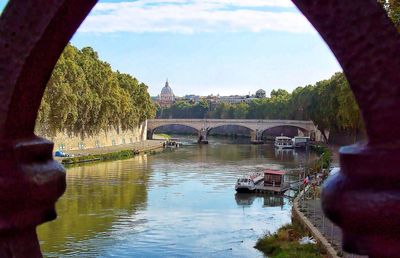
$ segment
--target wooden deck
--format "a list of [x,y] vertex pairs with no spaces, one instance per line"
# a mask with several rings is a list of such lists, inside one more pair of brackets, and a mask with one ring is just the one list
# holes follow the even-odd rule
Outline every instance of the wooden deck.
[[256,185],[256,192],[261,193],[282,193],[290,189],[290,185],[289,184],[285,184],[282,186],[276,187],[278,186],[266,186],[264,185],[264,181],[263,181]]

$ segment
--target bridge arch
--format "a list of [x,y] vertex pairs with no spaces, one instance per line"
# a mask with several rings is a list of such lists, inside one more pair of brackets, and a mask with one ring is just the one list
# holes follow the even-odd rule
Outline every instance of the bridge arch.
[[[273,137],[279,136],[281,135],[290,137],[301,136],[309,136],[314,142],[314,140],[321,141],[320,137],[317,137],[317,130],[316,128],[310,129],[309,127],[301,125],[289,125],[286,124],[282,125],[276,125],[267,127],[262,129],[260,133],[260,139],[267,140],[271,140],[275,138]],[[280,131],[279,128],[283,128]]]
[[208,127],[206,133],[206,137],[208,137],[213,130],[224,127],[234,127],[243,128],[247,130],[252,140],[256,140],[256,134],[257,130],[249,126],[244,125],[242,124],[229,123],[225,124],[220,124],[214,125],[210,127]]
[[221,124],[213,125],[208,128],[207,133],[211,132],[212,130],[226,126],[233,127],[233,126],[235,127],[244,128],[250,131],[250,132],[254,132],[255,130],[255,129],[249,126],[244,125],[242,124],[229,123],[225,124]]
[[192,125],[183,123],[162,123],[164,124],[160,124],[153,127],[147,128],[147,135],[148,139],[153,139],[153,136],[157,129],[158,129],[169,126],[180,126],[188,128],[193,129],[193,131],[197,134],[201,133],[200,132],[199,128],[196,127]]
[[303,126],[295,125],[273,125],[275,126],[270,126],[262,129],[262,134],[263,134],[268,131],[271,130],[278,128],[289,128],[296,129],[300,130],[303,134],[308,134],[312,131],[308,128]]

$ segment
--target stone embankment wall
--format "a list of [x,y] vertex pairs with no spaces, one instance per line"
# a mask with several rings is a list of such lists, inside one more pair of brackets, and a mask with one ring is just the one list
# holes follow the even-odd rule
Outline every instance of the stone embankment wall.
[[128,145],[137,142],[145,141],[147,138],[147,121],[139,126],[133,130],[123,131],[125,132],[115,130],[113,129],[106,132],[103,131],[96,135],[82,139],[78,136],[69,136],[65,133],[59,133],[53,138],[42,136],[49,139],[54,142],[54,150],[61,150],[65,151],[78,150],[98,148],[105,147],[123,145]]
[[301,191],[298,196],[294,199],[292,210],[292,216],[302,224],[311,234],[324,248],[327,252],[329,258],[340,258],[338,257],[337,252],[323,235],[301,211],[299,202],[307,190],[306,188],[305,190]]

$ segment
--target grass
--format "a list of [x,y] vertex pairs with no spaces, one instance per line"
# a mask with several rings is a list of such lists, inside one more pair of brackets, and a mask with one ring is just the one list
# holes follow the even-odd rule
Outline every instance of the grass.
[[[120,160],[132,158],[137,155],[139,154],[139,152],[135,150],[125,150],[121,151],[110,153],[103,154],[89,155],[66,158],[62,160],[62,164],[67,167],[70,167],[75,165],[79,165],[82,163],[84,163],[106,161]],[[151,155],[155,154],[159,152],[158,150],[150,150],[142,152],[145,154],[150,155]]]
[[330,149],[328,147],[320,145],[311,145],[312,150],[313,150],[319,155],[320,155],[319,159],[317,161],[318,164],[317,165],[322,168],[329,168],[332,158],[332,153]]
[[160,139],[164,139],[168,140],[171,139],[171,136],[167,134],[154,134],[153,137],[153,139],[158,139],[162,138]]
[[67,165],[72,164],[85,162],[98,161],[106,161],[113,160],[126,159],[131,158],[138,154],[138,152],[134,150],[125,150],[121,151],[102,154],[90,155],[80,156],[62,159],[62,163]]
[[256,244],[255,248],[263,252],[267,257],[280,258],[290,258],[294,257],[299,258],[319,258],[326,257],[326,253],[324,249],[318,244],[309,244],[303,245],[299,244],[298,240],[303,237],[310,235],[299,223],[292,219],[292,224],[285,225],[280,228],[276,233],[272,234],[267,234],[263,237],[258,240]]

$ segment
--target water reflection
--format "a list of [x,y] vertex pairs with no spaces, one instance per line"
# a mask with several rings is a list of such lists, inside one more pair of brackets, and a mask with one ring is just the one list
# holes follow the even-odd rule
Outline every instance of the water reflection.
[[256,198],[259,197],[255,194],[249,193],[236,193],[235,196],[235,198],[237,205],[242,206],[251,206]]
[[283,208],[284,204],[284,197],[280,195],[269,195],[264,197],[264,207],[279,207]]
[[249,193],[235,193],[235,198],[237,205],[243,207],[247,207],[252,206],[253,202],[257,199],[261,199],[263,203],[263,207],[280,207],[283,209],[285,203],[284,199],[287,198],[285,199],[289,198],[282,195],[257,194]]
[[89,241],[94,238],[99,240],[108,238],[113,225],[120,217],[132,215],[138,210],[146,206],[147,196],[146,190],[149,177],[147,170],[147,156],[139,156],[129,161],[106,162],[93,165],[70,168],[67,172],[67,182],[68,186],[66,192],[56,206],[59,215],[57,220],[43,225],[38,228],[38,234],[40,237],[40,244],[47,257],[58,257],[62,254],[66,254],[73,255],[83,253],[94,256],[100,254],[105,247],[100,246],[98,242],[96,243]]
[[[290,199],[275,196],[235,195],[234,185],[238,176],[267,168],[283,169],[297,167],[301,156],[293,154],[285,156],[281,159],[276,157],[274,147],[266,145],[258,146],[247,144],[232,145],[228,140],[211,139],[209,145],[190,144],[178,149],[170,149],[156,155],[138,157],[128,160],[94,164],[67,169],[67,191],[57,204],[59,218],[55,221],[38,227],[38,234],[45,257],[206,257],[263,257],[253,246],[257,238],[267,231],[273,232],[282,225],[290,221]],[[310,161],[316,156],[311,155]]]

